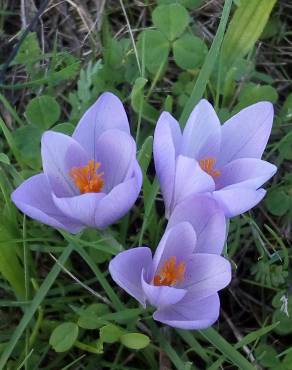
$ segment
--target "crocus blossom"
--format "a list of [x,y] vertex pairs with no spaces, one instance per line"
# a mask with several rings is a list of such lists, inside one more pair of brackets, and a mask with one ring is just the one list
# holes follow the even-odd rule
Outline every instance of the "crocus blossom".
[[268,102],[260,102],[245,108],[225,122],[222,126],[211,104],[204,99],[199,102],[190,115],[185,127],[182,133],[177,121],[167,112],[162,113],[157,123],[154,136],[154,157],[156,170],[165,203],[167,218],[171,213],[177,204],[193,193],[210,192],[223,209],[227,217],[232,217],[248,210],[260,202],[266,192],[260,186],[275,174],[276,166],[260,159],[262,155],[270,135],[273,119],[273,105]]
[[229,284],[231,277],[231,270],[230,263],[224,258],[220,256],[225,240],[225,215],[212,198],[201,195],[194,195],[187,202],[183,202],[178,205],[170,218],[168,227],[159,244],[153,257],[149,247],[139,247],[121,252],[110,262],[109,270],[114,281],[145,307],[147,302],[157,308],[153,315],[154,319],[170,326],[185,329],[201,329],[212,325],[218,318],[220,306],[218,291]]
[[142,177],[141,170],[136,159],[136,144],[130,133],[129,125],[126,113],[120,100],[111,93],[104,93],[84,114],[71,137],[58,132],[50,131],[45,132],[41,141],[41,149],[43,172],[32,177],[22,183],[12,194],[12,200],[23,213],[43,223],[75,233],[79,231],[86,226],[102,229],[113,223],[123,216],[134,204],[140,191],[142,183]]

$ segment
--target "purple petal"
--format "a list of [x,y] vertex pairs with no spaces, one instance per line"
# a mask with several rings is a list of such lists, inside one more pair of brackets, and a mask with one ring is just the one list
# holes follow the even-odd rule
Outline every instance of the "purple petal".
[[219,299],[218,294],[208,297],[199,301],[193,300],[191,295],[187,294],[180,302],[175,305],[162,308],[158,310],[154,313],[153,318],[158,321],[173,327],[184,329],[204,329],[212,325],[219,317],[220,303]]
[[195,250],[196,253],[200,253],[221,254],[226,238],[226,223],[224,213],[214,199],[208,195],[197,194],[191,196],[186,200],[177,205],[170,218],[166,229],[168,229],[181,222],[188,222],[192,224],[197,236],[197,242]]
[[12,200],[15,204],[22,212],[30,217],[55,228],[60,228],[72,233],[78,233],[83,227],[83,225],[69,217],[65,216],[55,205],[52,198],[51,191],[47,178],[44,174],[38,174],[23,182],[11,195]]
[[105,193],[87,193],[71,197],[56,197],[53,193],[53,200],[56,206],[62,213],[85,225],[89,227],[96,227],[96,223],[95,220],[98,207],[101,201],[105,197]]
[[231,279],[231,265],[226,259],[218,255],[212,254],[200,254],[198,253],[193,255],[186,265],[185,280],[178,286],[188,290],[193,296],[193,298],[199,300],[205,298],[214,294],[228,285]]
[[180,153],[186,156],[194,158],[198,160],[210,157],[216,158],[220,150],[221,132],[220,122],[213,107],[207,100],[203,99],[196,106],[192,112],[187,122],[183,133],[182,146]]
[[227,188],[217,191],[213,192],[213,197],[218,203],[224,212],[226,217],[230,218],[241,214],[249,210],[259,203],[262,200],[266,193],[267,192],[263,189],[256,190],[252,189],[244,188],[240,187],[235,187]]
[[157,307],[161,307],[174,304],[180,301],[185,295],[187,291],[184,289],[178,289],[173,287],[167,286],[155,286],[150,284],[146,282],[142,274],[141,278],[142,286],[144,292],[147,300],[151,305]]
[[70,174],[70,170],[74,167],[78,167],[86,165],[90,159],[80,144],[70,137],[61,133],[52,131],[48,131],[43,134],[41,142],[41,152],[44,172],[47,176],[53,191],[59,197],[76,195],[80,193],[73,180]]
[[141,281],[141,276],[143,269],[147,270],[151,268],[152,258],[152,254],[150,249],[146,247],[138,247],[120,253],[115,257],[111,261],[109,265],[109,271],[111,275],[113,280],[129,294],[137,300],[144,306],[146,305],[144,292],[143,291]]
[[230,186],[251,188],[255,190],[259,187],[274,175],[277,170],[277,167],[270,163],[259,159],[253,158],[244,158],[240,159],[237,159],[231,162],[224,166],[221,170],[221,174],[216,180],[216,189],[218,190],[223,188],[227,186],[230,188]]
[[204,171],[201,168],[199,164],[195,159],[180,155],[177,157],[176,166],[175,178],[174,195],[172,208],[190,195],[197,193],[215,191],[215,184],[213,178]]
[[181,140],[181,131],[178,123],[168,112],[163,112],[160,117],[155,128],[153,149],[155,166],[156,172],[160,185],[166,208],[166,214],[168,215],[169,210],[172,199],[175,174],[175,163]]
[[126,181],[118,185],[111,190],[99,203],[98,207],[96,211],[95,222],[97,228],[103,229],[119,220],[122,217],[132,208],[137,199],[141,189],[142,181],[142,176],[141,169],[136,161],[134,165],[135,172],[133,177]]
[[163,236],[156,250],[153,260],[153,273],[160,270],[166,260],[167,260],[171,257],[176,257],[176,263],[184,262],[194,252],[196,245],[197,237],[196,239],[196,234],[191,224],[187,222],[182,222],[168,229]]
[[104,131],[111,129],[117,129],[125,132],[129,134],[130,132],[128,120],[127,116],[122,103],[118,97],[111,93],[107,92],[101,95],[96,102],[85,113],[78,124],[73,134],[73,138],[81,144],[91,158],[95,158],[96,144],[99,137]]
[[105,183],[103,191],[108,192],[114,188],[114,187],[132,176],[136,152],[136,144],[132,137],[128,134],[119,130],[108,130],[102,134],[101,134],[96,144],[96,156],[95,160],[101,163],[100,172],[104,172],[104,179]]
[[221,150],[218,157],[217,168],[220,168],[229,162],[239,158],[261,158],[271,132],[274,112],[273,109],[273,105],[269,102],[259,102],[244,109],[226,121],[222,127],[222,137]]

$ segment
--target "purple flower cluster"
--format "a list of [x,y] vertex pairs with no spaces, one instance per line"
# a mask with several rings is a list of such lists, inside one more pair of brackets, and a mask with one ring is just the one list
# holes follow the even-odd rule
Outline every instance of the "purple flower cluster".
[[[157,123],[154,135],[154,156],[155,166],[165,205],[167,224],[166,230],[153,256],[149,247],[137,247],[120,253],[110,262],[109,269],[114,281],[144,306],[148,303],[156,308],[154,319],[171,326],[186,329],[201,329],[212,325],[218,318],[220,305],[218,291],[227,286],[232,278],[230,262],[221,256],[226,239],[226,219],[242,213],[252,208],[264,197],[265,191],[260,187],[277,171],[275,166],[261,159],[270,134],[273,120],[273,106],[267,102],[261,102],[244,109],[221,125],[213,107],[205,100],[201,100],[192,112],[182,133],[177,121],[167,112],[162,113]],[[50,130],[42,136],[42,149],[43,173],[33,176],[20,185],[12,194],[12,200],[21,211],[31,217],[48,225],[75,233],[87,226],[102,229],[114,223],[129,211],[138,197],[142,183],[142,173],[136,158],[136,145],[130,133],[128,120],[122,104],[118,98],[110,93],[104,93],[82,118],[71,137]]]

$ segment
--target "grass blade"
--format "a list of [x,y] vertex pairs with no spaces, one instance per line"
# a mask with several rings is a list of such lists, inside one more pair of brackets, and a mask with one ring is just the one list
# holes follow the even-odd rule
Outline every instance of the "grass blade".
[[180,120],[182,127],[184,127],[187,119],[192,110],[197,103],[202,97],[207,85],[209,79],[216,62],[217,62],[220,49],[223,40],[224,34],[226,27],[232,4],[232,0],[226,0],[224,6],[219,26],[213,41],[210,49],[197,79],[194,87],[192,91],[191,95],[186,104],[181,115]]
[[254,366],[250,363],[230,344],[213,328],[209,328],[205,330],[201,330],[200,332],[205,339],[206,339],[220,351],[227,358],[235,365],[240,369],[243,370],[254,370]]
[[30,307],[26,311],[17,327],[14,332],[1,356],[0,361],[0,370],[4,369],[4,367],[12,352],[18,341],[21,337],[26,328],[51,287],[56,279],[58,275],[61,270],[61,265],[63,265],[69,257],[73,249],[73,245],[69,244],[64,250],[60,257],[47,276],[31,303]]

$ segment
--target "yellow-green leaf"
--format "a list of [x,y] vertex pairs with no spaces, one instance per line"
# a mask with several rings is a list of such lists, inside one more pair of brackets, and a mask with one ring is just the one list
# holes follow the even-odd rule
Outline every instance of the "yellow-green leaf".
[[224,66],[229,67],[233,65],[237,60],[247,55],[247,54],[253,47],[260,36],[269,18],[271,12],[277,0],[241,0],[240,4],[233,16],[226,33],[222,48],[222,62]]

